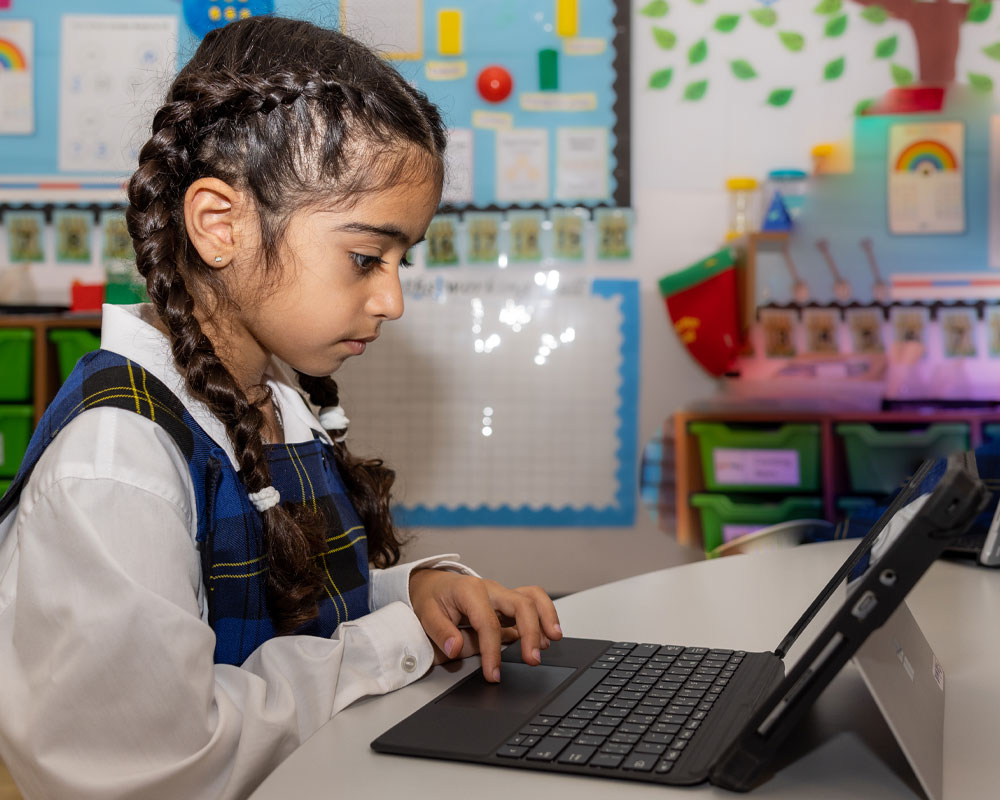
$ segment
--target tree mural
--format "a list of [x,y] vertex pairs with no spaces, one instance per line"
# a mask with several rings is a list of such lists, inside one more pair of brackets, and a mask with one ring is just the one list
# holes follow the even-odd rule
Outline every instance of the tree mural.
[[[736,35],[741,26],[754,25],[773,30],[777,45],[789,54],[798,53],[808,46],[811,37],[837,39],[846,35],[856,25],[881,25],[891,18],[907,23],[912,30],[916,46],[917,64],[909,65],[895,59],[899,43],[897,35],[889,34],[877,41],[871,58],[885,63],[895,86],[948,84],[954,81],[962,27],[987,22],[993,9],[991,0],[956,2],[952,0],[819,0],[812,10],[817,30],[803,31],[783,26],[778,0],[748,0],[748,9],[741,13],[712,14],[707,0],[674,0],[674,5],[703,6],[710,27],[693,42],[681,42],[670,24],[671,4],[668,0],[651,0],[640,5],[638,13],[649,21],[650,32],[658,48],[679,61],[650,73],[647,83],[650,90],[665,90],[675,82],[677,65],[695,66],[711,56],[713,37]],[[731,75],[739,81],[753,81],[761,76],[748,58],[735,58],[729,64]],[[787,105],[794,97],[795,87],[771,86],[763,96],[765,103],[775,108]],[[698,101],[707,95],[709,79],[688,81],[681,90],[684,101]],[[830,59],[823,67],[822,80],[835,82],[845,71],[846,55]],[[973,89],[985,92],[993,91],[993,79],[984,72],[968,72],[964,77]],[[982,48],[984,55],[1000,62],[1000,44],[999,40]],[[857,102],[854,113],[862,113],[876,102],[873,97]]]

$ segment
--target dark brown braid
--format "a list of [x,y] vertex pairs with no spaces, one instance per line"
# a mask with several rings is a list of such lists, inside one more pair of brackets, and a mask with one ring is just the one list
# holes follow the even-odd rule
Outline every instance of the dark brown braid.
[[[279,249],[289,218],[296,211],[332,197],[348,207],[364,193],[380,190],[407,178],[415,180],[443,174],[444,129],[437,109],[384,62],[349,37],[302,22],[274,17],[259,17],[232,23],[207,35],[190,62],[180,71],[153,121],[152,135],[139,154],[139,166],[129,182],[127,219],[140,272],[146,279],[148,293],[170,337],[175,362],[193,396],[203,401],[224,424],[237,458],[241,478],[249,493],[270,486],[262,407],[271,400],[267,387],[254,387],[253,400],[228,370],[194,314],[234,304],[212,269],[201,262],[185,231],[183,201],[187,188],[201,177],[215,177],[250,195],[258,212],[265,272],[280,274]],[[268,562],[268,599],[276,631],[289,633],[317,615],[323,579],[315,557],[323,549],[326,533],[321,519],[303,505],[286,503],[263,512],[263,550]],[[377,461],[356,459],[340,444],[336,445],[338,467],[367,533],[370,556],[376,566],[390,565],[399,559],[400,539],[389,514],[389,493],[395,474]],[[304,377],[322,405],[337,395],[335,383]],[[412,173],[422,165],[426,174]]]

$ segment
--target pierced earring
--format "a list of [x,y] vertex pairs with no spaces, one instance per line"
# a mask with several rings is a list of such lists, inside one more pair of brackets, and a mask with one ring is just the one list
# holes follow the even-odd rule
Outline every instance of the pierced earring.
[[221,256],[216,256],[214,259],[215,263],[221,263],[223,259],[222,258]]

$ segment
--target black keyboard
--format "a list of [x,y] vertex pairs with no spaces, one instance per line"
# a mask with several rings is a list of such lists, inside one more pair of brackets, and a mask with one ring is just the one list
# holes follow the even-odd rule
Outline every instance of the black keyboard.
[[585,767],[598,771],[622,771],[664,774],[671,772],[747,655],[744,651],[616,642],[587,669],[588,680],[578,680],[506,741],[495,756],[507,759]]

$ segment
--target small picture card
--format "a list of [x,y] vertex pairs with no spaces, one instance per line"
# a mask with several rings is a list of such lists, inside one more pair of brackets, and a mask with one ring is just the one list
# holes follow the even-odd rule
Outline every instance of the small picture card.
[[93,230],[93,215],[88,211],[66,209],[55,211],[53,215],[56,243],[56,261],[62,263],[77,263],[90,262],[92,257],[91,242]]
[[631,209],[613,208],[615,209],[599,208],[595,210],[595,220],[597,231],[597,259],[602,260],[625,260],[631,258],[632,252],[632,238],[633,216]]
[[834,309],[813,308],[804,310],[802,315],[806,334],[806,352],[813,354],[837,354],[839,350],[837,338],[839,310]]
[[589,212],[581,207],[573,209],[555,209],[551,211],[552,256],[556,261],[565,262],[578,262],[584,259],[585,230],[589,220]]
[[24,210],[22,211],[7,211],[3,218],[7,239],[9,260],[16,263],[31,262],[42,262],[46,260],[44,239],[46,226],[44,211]]
[[977,353],[975,334],[977,319],[976,310],[969,308],[958,308],[954,309],[943,309],[939,312],[938,317],[943,343],[943,353],[947,358],[968,357],[975,357]]
[[885,346],[883,338],[883,313],[881,309],[875,308],[858,308],[846,310],[845,315],[851,341],[852,352],[859,355],[878,355],[885,353]]
[[135,257],[133,249],[131,237],[128,231],[124,212],[115,210],[106,210],[101,213],[102,255],[105,260],[126,260],[133,261]]
[[988,340],[988,353],[990,357],[995,358],[1000,357],[1000,306],[991,306],[986,309],[987,330]]
[[503,219],[502,214],[495,212],[467,212],[464,216],[466,240],[465,262],[471,264],[482,264],[499,265],[501,256],[501,238]]
[[893,333],[893,340],[895,344],[918,344],[926,347],[925,335],[929,317],[928,309],[920,307],[895,307],[890,311]]
[[458,216],[445,214],[434,217],[429,226],[426,235],[425,249],[426,263],[427,267],[454,266],[459,263],[458,240]]
[[787,358],[794,357],[797,352],[794,333],[797,320],[797,312],[790,309],[763,309],[760,313],[760,320],[764,336],[764,346],[765,356],[769,358]]
[[546,256],[547,224],[545,212],[538,210],[508,212],[507,218],[509,229],[509,262],[514,263],[541,263]]

